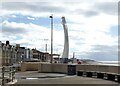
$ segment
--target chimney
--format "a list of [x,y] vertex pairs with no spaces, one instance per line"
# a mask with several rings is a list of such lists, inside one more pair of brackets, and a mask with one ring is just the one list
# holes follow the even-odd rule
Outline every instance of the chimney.
[[6,41],[6,45],[9,45],[9,41]]

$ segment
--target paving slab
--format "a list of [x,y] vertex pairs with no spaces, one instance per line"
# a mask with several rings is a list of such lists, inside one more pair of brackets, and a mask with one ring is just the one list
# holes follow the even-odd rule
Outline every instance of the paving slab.
[[16,84],[116,84],[116,82],[109,81],[100,79],[89,78],[83,77],[73,76],[75,77],[66,77],[62,78],[48,79],[22,79],[18,80]]
[[[35,86],[48,86],[52,85],[52,86],[56,85],[54,86],[59,85],[73,85],[73,86],[77,85],[81,86],[85,85],[86,86],[91,86],[89,85],[94,86],[100,86],[98,85],[103,86],[119,86],[119,85],[118,83],[114,81],[110,81],[101,79],[94,78],[82,77],[74,75],[75,76],[69,76],[65,74],[49,73],[39,73],[34,71],[34,72],[32,71],[28,71],[30,72],[26,72],[16,73],[16,75],[17,81],[14,86],[25,86],[30,85],[28,86],[32,85],[31,86],[37,85]],[[56,76],[54,77],[48,77],[48,78],[44,76]],[[22,77],[26,77],[27,78],[22,78]]]
[[36,71],[30,71],[26,72],[22,72],[16,73],[15,78],[16,76],[16,79],[31,78],[45,78],[43,77],[48,78],[46,77],[50,78],[59,77],[63,77],[68,76],[66,74],[62,74],[54,73],[40,73]]

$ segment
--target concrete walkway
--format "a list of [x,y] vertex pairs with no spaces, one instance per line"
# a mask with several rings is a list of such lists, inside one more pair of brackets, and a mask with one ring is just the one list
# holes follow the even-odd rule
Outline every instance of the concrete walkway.
[[16,79],[20,79],[31,78],[37,78],[41,79],[39,78],[43,79],[48,77],[49,78],[55,78],[59,77],[57,78],[61,77],[65,77],[67,75],[65,74],[50,73],[38,73],[38,71],[30,71],[26,72],[22,72],[16,73],[15,77],[16,75]]
[[82,77],[74,75],[75,76],[69,76],[65,74],[61,74],[49,73],[40,73],[33,71],[29,71],[31,72],[21,72],[16,74],[17,83],[14,85],[12,86],[28,86],[26,85],[31,86],[35,86],[33,85],[38,86],[43,86],[41,85],[45,86],[49,86],[52,85],[50,86],[56,85],[54,86],[62,84],[65,85],[70,85],[70,84],[74,86],[76,85],[83,86],[119,86],[119,84],[117,82],[111,81],[100,79],[94,78]]

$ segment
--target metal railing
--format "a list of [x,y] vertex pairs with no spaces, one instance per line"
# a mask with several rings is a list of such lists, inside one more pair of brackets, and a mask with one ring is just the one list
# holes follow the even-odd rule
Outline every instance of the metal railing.
[[1,70],[1,84],[2,86],[9,82],[13,82],[15,78],[15,72],[16,70],[14,66],[4,66],[0,68]]

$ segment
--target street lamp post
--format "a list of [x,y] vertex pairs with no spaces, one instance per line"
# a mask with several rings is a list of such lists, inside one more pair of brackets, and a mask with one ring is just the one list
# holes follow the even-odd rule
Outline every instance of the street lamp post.
[[46,40],[45,46],[45,50],[47,54],[47,43],[48,39],[44,39],[45,42]]
[[73,52],[73,58],[72,63],[74,63],[75,56],[75,52]]
[[50,16],[49,16],[51,20],[51,56],[50,63],[54,62],[53,61],[53,14]]

